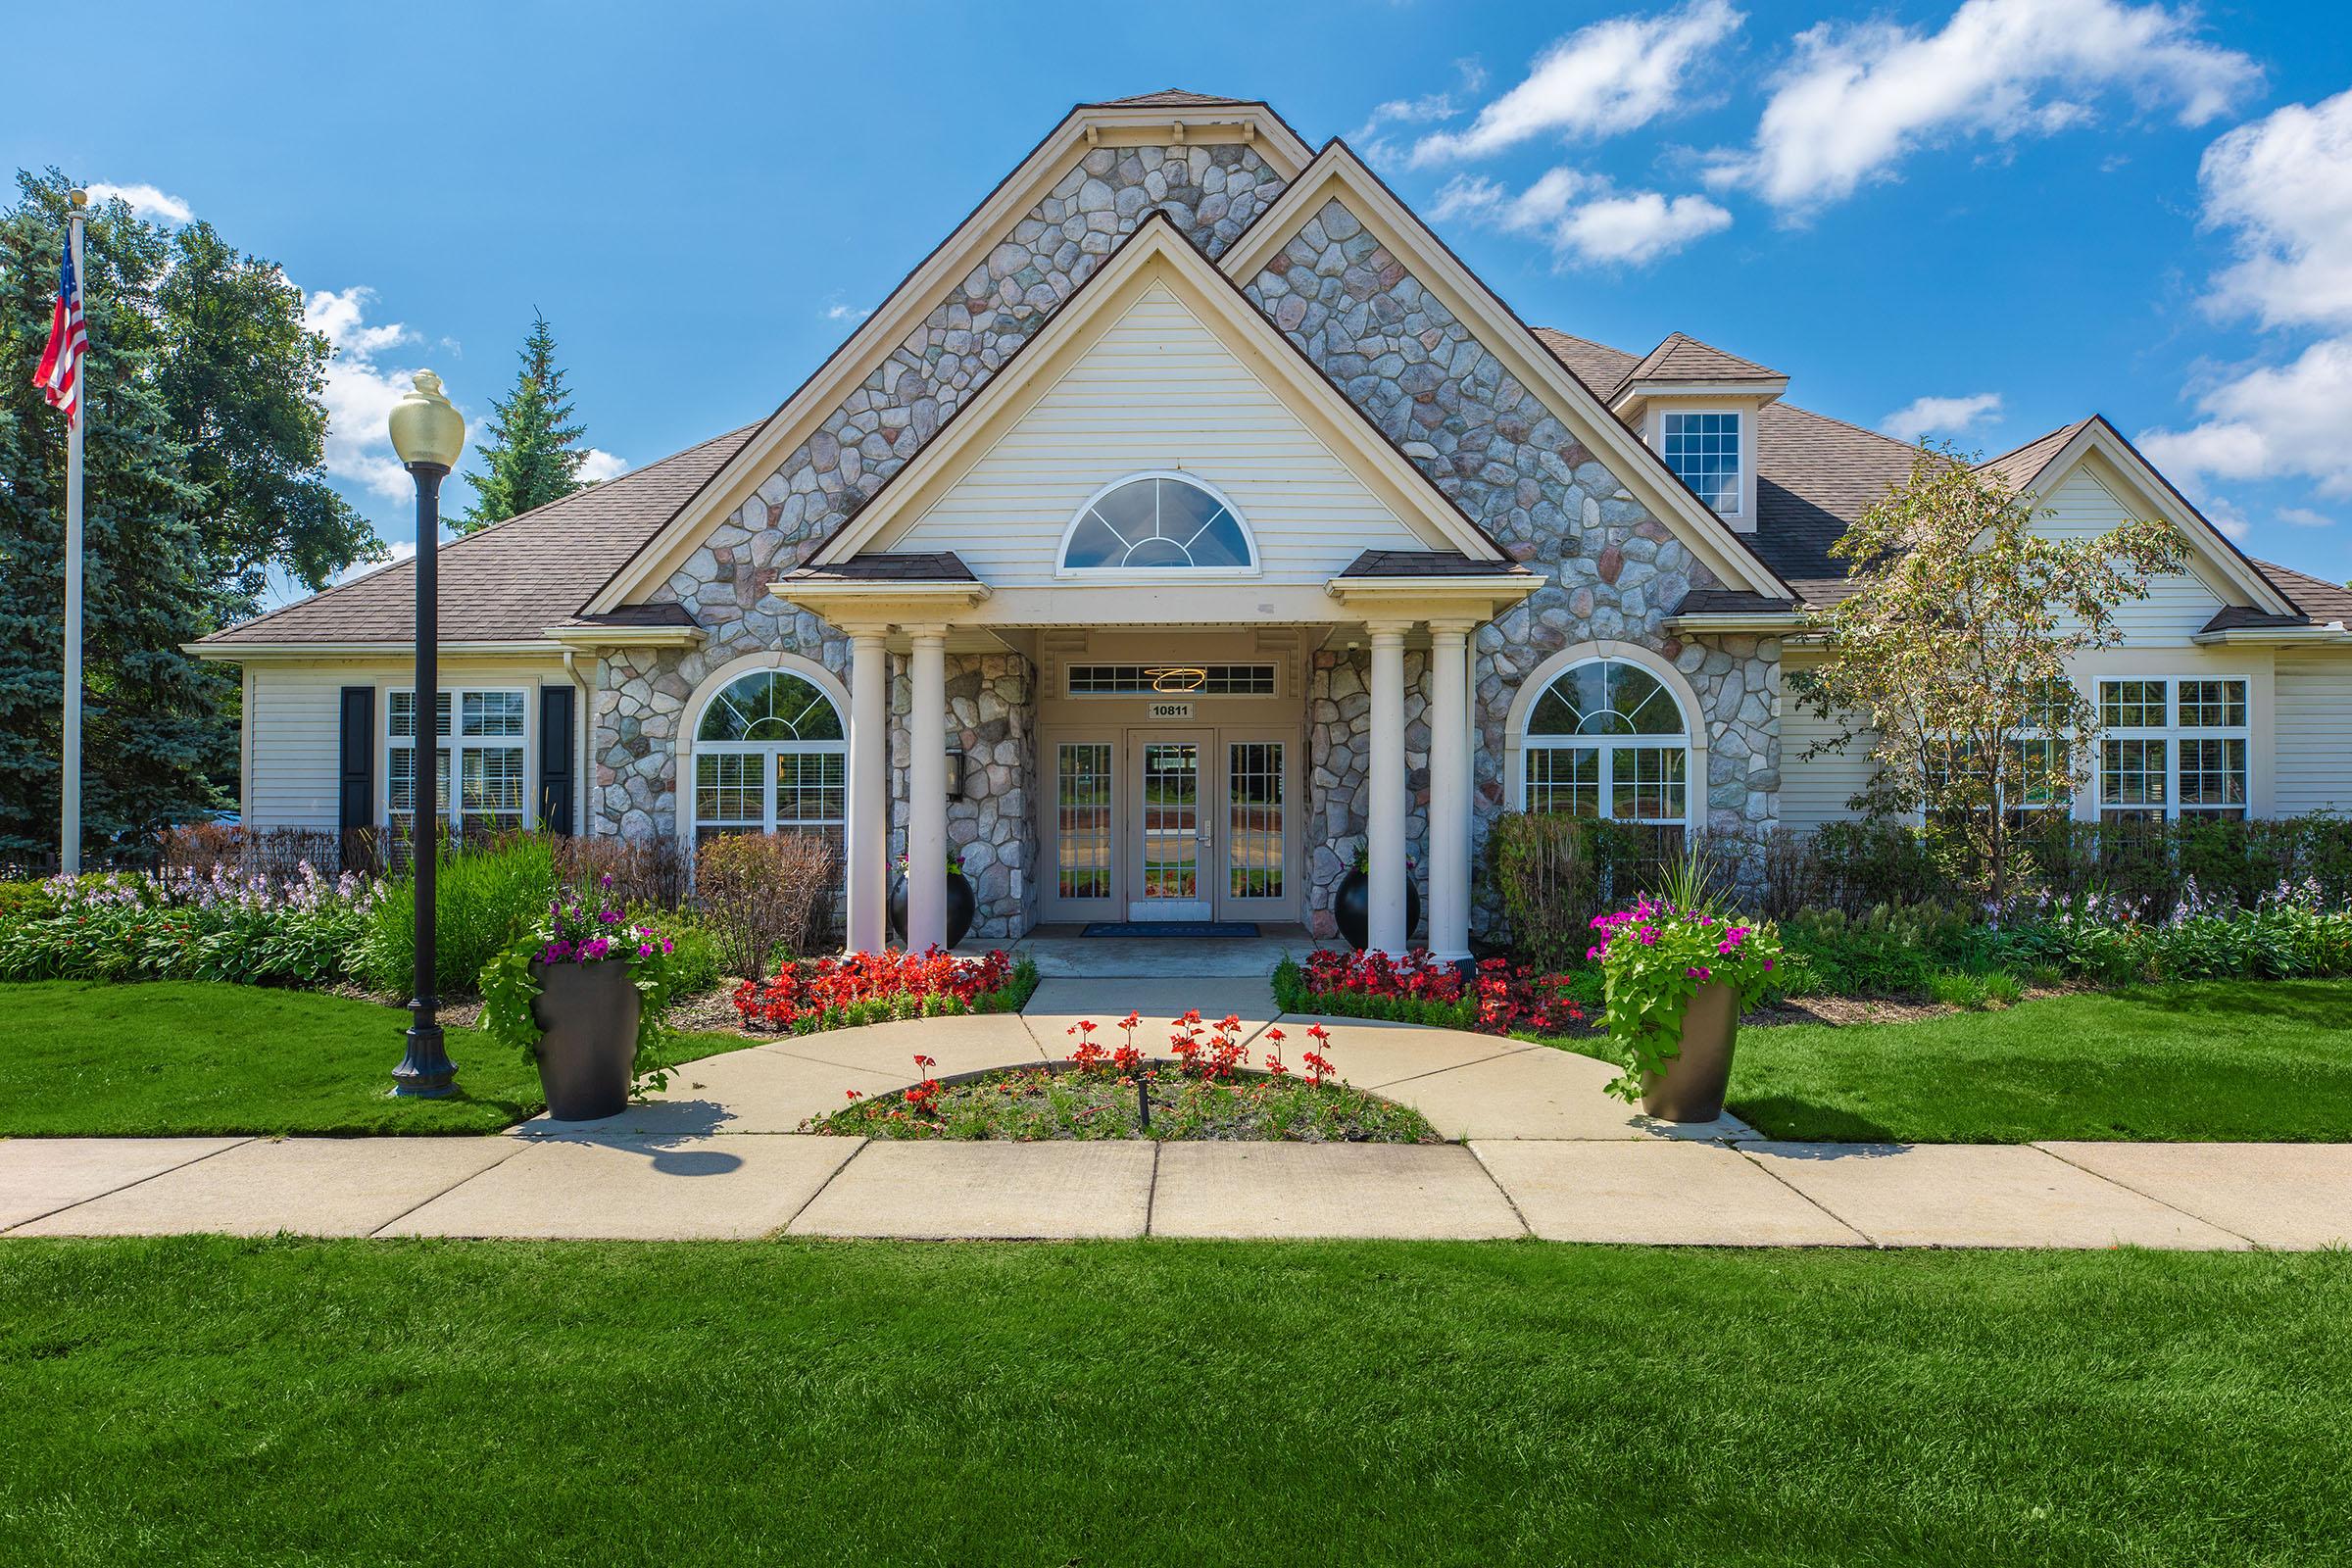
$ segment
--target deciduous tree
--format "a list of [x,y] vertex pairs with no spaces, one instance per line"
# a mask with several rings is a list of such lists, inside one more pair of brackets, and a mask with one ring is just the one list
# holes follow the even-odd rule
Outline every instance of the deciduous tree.
[[1847,563],[1851,593],[1812,620],[1829,656],[1819,666],[1790,675],[1792,694],[1847,730],[1821,750],[1859,738],[1878,766],[1875,802],[1901,810],[1922,810],[1964,840],[1992,898],[2004,898],[2016,875],[2020,809],[2068,796],[2086,781],[2098,721],[2096,705],[2069,673],[2075,656],[2121,641],[2115,611],[2147,595],[2152,577],[2183,567],[2186,548],[2176,529],[2163,520],[2132,519],[2097,537],[2071,539],[2037,533],[2034,507],[1946,448],[1922,452],[1908,482],[1856,519],[1831,552]]

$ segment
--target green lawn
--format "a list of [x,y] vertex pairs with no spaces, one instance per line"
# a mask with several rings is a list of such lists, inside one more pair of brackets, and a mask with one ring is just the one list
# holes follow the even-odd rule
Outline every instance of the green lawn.
[[1319,1563],[2157,1564],[2337,1561],[2352,1498],[2352,1258],[2339,1254],[1707,1252],[1510,1244],[662,1245],[266,1243],[0,1243],[0,1560],[28,1563]]
[[1835,1027],[1800,1025],[1741,1030],[1728,1108],[1772,1137],[1848,1141],[2012,1143],[2051,1139],[2192,1141],[2339,1141],[2352,1137],[2352,981],[2216,981],[2030,1001],[2006,1010],[1953,1014],[1916,1023]]
[[[57,981],[0,984],[0,1135],[139,1136],[235,1134],[486,1133],[543,1109],[535,1069],[472,1029],[448,1030],[445,1045],[458,1069],[459,1095],[439,1101],[390,1099],[390,1071],[401,1058],[408,1014],[400,1009],[329,995],[200,982],[119,984]],[[735,1036],[704,1035],[681,1041],[680,1060],[756,1043]]]

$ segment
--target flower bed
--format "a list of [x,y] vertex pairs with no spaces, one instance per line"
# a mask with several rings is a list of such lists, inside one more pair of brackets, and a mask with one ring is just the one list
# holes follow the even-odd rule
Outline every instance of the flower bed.
[[[1345,1084],[1320,1053],[1328,1032],[1311,1025],[1308,1046],[1295,1068],[1285,1054],[1286,1034],[1277,1026],[1250,1041],[1237,1016],[1207,1023],[1195,1010],[1169,1023],[1169,1056],[1152,1057],[1134,1042],[1142,1020],[1132,1012],[1117,1025],[1125,1037],[1116,1048],[1097,1042],[1098,1025],[1084,1020],[1069,1031],[1080,1042],[1064,1066],[1005,1069],[951,1084],[934,1077],[935,1059],[918,1054],[912,1059],[921,1079],[905,1091],[869,1099],[850,1090],[848,1106],[803,1124],[805,1132],[880,1138],[1029,1141],[1131,1139],[1433,1144],[1443,1141],[1418,1112]],[[1262,1065],[1252,1067],[1248,1059],[1250,1045],[1263,1046]]]
[[981,958],[960,958],[934,948],[922,954],[888,951],[790,961],[770,979],[745,981],[734,993],[734,1003],[745,1030],[804,1034],[871,1023],[931,1016],[1017,1010],[1037,987],[1037,971],[1027,958],[1014,964],[1003,951],[993,951]]
[[305,861],[292,877],[245,876],[220,865],[203,874],[192,870],[54,877],[0,906],[0,979],[207,980],[256,984],[326,984],[346,976],[386,888],[378,879],[348,872],[329,880]]
[[1357,1016],[1505,1035],[1521,1031],[1559,1033],[1584,1024],[1586,1008],[1568,994],[1576,979],[1566,974],[1547,974],[1497,956],[1478,963],[1474,980],[1466,982],[1456,966],[1432,960],[1425,951],[1416,950],[1395,960],[1380,953],[1345,954],[1318,949],[1302,964],[1286,958],[1274,976],[1275,995],[1284,1011]]

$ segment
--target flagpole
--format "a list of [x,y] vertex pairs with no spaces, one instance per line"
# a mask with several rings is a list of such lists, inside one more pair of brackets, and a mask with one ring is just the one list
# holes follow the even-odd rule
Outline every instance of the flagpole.
[[[90,398],[87,351],[77,373],[76,406],[69,424],[65,555],[64,703],[62,736],[62,771],[61,871],[70,875],[80,872],[81,852],[82,563],[83,496],[83,431],[88,420]],[[86,274],[83,258],[85,191],[76,188],[70,193],[69,241],[75,288],[87,319]]]

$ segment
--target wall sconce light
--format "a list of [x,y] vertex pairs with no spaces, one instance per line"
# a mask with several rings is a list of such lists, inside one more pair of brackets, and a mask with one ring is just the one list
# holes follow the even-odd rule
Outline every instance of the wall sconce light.
[[952,801],[959,801],[965,798],[964,782],[965,757],[963,749],[959,746],[951,745],[945,749],[945,775],[947,783],[947,798]]

